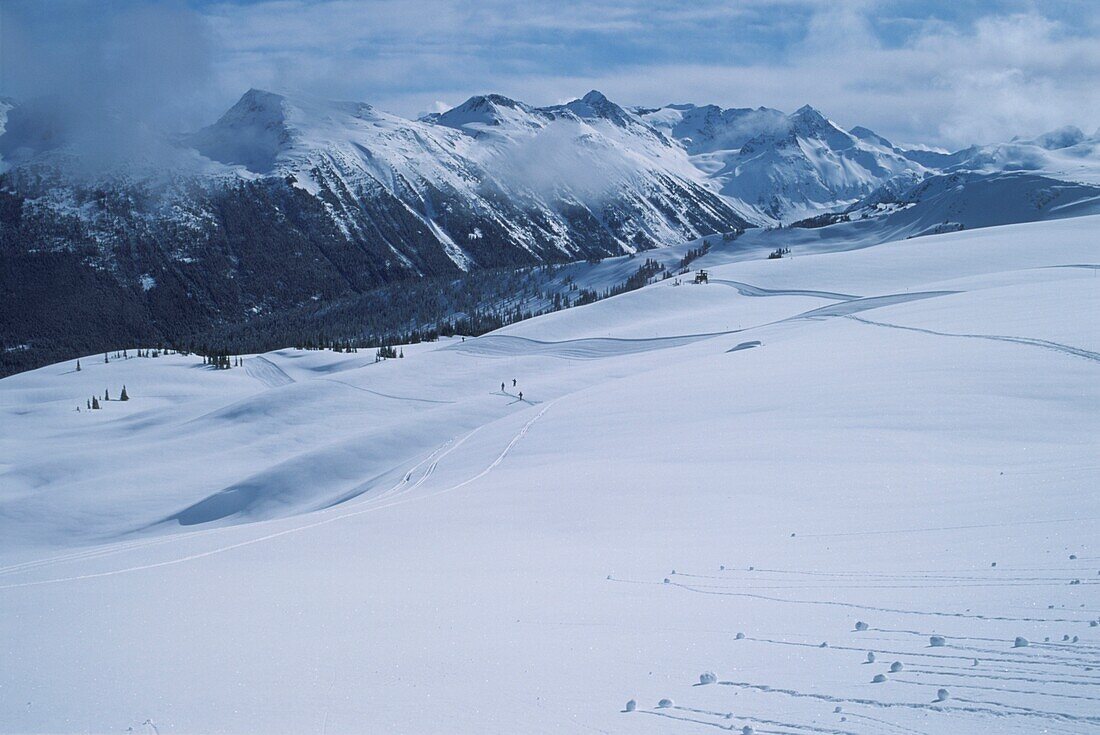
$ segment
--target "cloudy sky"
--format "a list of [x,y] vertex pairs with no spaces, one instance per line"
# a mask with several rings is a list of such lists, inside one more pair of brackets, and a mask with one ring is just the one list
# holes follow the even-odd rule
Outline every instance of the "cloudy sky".
[[160,124],[187,127],[208,123],[250,86],[366,101],[407,117],[459,103],[474,93],[499,92],[537,105],[565,101],[595,88],[624,105],[690,101],[740,107],[765,105],[789,111],[809,102],[845,127],[862,124],[898,141],[955,147],[974,142],[991,142],[1074,124],[1091,133],[1100,123],[1100,0],[691,0],[529,0],[525,2],[430,0],[176,0],[168,1],[0,0],[0,93],[22,98],[48,92],[61,93],[90,106],[105,103]]

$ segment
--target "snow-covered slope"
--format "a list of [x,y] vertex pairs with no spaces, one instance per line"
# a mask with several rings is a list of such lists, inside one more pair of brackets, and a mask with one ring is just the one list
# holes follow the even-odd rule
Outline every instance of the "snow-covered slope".
[[727,204],[702,185],[702,177],[680,149],[595,92],[557,109],[541,111],[501,97],[475,98],[447,113],[420,122],[385,114],[366,104],[319,101],[251,90],[215,124],[190,137],[187,142],[205,155],[224,163],[238,164],[259,175],[292,176],[297,184],[324,198],[338,221],[355,228],[359,210],[377,208],[377,199],[389,201],[421,219],[456,265],[464,270],[484,260],[485,246],[518,248],[537,260],[585,257],[595,244],[610,253],[630,252],[743,225]]
[[906,156],[886,140],[863,127],[847,133],[808,105],[789,115],[768,108],[723,110],[714,106],[671,105],[662,109],[638,111],[642,118],[680,140],[693,155],[693,161],[719,184],[723,195],[744,203],[768,219],[787,221],[800,219],[813,213],[845,205],[865,195],[890,178],[901,175],[919,178],[927,169]]
[[1050,132],[1030,141],[1015,140],[1004,144],[972,147],[954,154],[955,160],[944,169],[952,171],[957,170],[990,172],[1013,171],[1029,171],[1067,180],[1100,184],[1100,134],[1088,138],[1078,129],[1070,127]]
[[741,243],[773,241],[801,245],[816,241],[851,247],[863,247],[891,240],[1008,224],[1066,218],[1100,213],[1100,186],[1062,181],[1027,172],[1003,173],[963,172],[928,176],[916,184],[897,179],[892,180],[842,212],[818,216],[795,224],[792,229],[804,232],[753,232],[743,238]]
[[[711,272],[705,287],[666,281],[598,303],[523,322],[484,337],[407,346],[404,358],[375,363],[372,355],[286,350],[245,357],[244,367],[214,372],[192,355],[104,361],[95,355],[0,381],[0,607],[4,644],[0,680],[0,731],[321,732],[481,733],[550,732],[693,733],[713,726],[742,733],[1100,733],[1097,580],[1100,331],[1095,238],[1100,217],[1077,218],[909,239],[851,252],[749,260],[742,240],[716,247],[697,263]],[[130,400],[78,412],[87,397],[126,384]],[[751,235],[779,240],[811,231],[791,229]]]

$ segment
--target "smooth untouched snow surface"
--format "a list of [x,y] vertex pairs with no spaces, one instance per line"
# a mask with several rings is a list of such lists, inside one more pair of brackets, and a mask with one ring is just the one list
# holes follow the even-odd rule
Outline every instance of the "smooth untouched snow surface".
[[[910,239],[852,251],[746,261],[736,241],[699,260],[716,282],[699,286],[665,281],[629,294],[510,326],[488,337],[406,346],[403,358],[374,363],[373,355],[285,350],[245,357],[244,367],[217,372],[184,355],[59,364],[0,380],[0,730],[7,732],[288,732],[501,733],[534,732],[695,733],[708,726],[757,733],[1100,733],[1100,567],[1100,267],[1100,217],[1080,218]],[[126,384],[131,400],[77,412],[87,398]]]

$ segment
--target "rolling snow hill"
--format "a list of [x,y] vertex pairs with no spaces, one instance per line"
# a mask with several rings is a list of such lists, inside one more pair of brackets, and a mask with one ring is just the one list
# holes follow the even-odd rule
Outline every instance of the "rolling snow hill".
[[[842,236],[889,218],[755,233],[713,249],[697,263],[711,272],[707,286],[671,278],[630,293],[516,324],[485,336],[404,346],[404,357],[375,363],[373,354],[288,350],[245,356],[243,367],[216,372],[194,356],[71,361],[0,379],[0,606],[4,637],[0,684],[0,731],[318,732],[554,732],[691,733],[712,727],[754,733],[1100,733],[1100,641],[1098,583],[1100,405],[1100,285],[1095,216],[932,235],[842,252]],[[77,412],[87,398],[124,386],[131,399]],[[793,257],[765,260],[760,249],[786,243]]]

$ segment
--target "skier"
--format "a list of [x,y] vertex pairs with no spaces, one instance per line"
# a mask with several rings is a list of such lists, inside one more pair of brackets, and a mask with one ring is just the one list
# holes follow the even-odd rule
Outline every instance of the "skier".
[[505,389],[505,384],[503,381],[501,384],[501,392],[504,393]]
[[514,377],[513,379],[513,387],[516,387],[517,383],[517,381]]
[[521,390],[518,395],[520,401],[524,400],[523,399],[523,393]]

